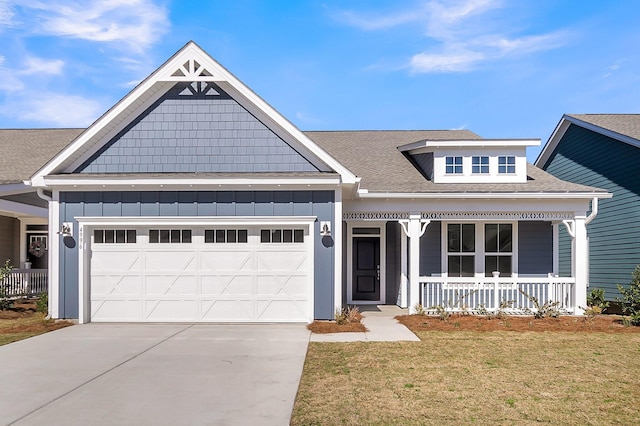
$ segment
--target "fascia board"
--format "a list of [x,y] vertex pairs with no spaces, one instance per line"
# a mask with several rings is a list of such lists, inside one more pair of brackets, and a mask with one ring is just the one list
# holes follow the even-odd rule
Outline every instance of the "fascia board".
[[373,199],[589,199],[598,198],[600,199],[611,198],[614,194],[599,192],[590,192],[580,193],[576,192],[556,193],[539,193],[535,192],[529,193],[522,192],[516,193],[424,193],[370,193],[358,193],[359,198],[366,199],[370,198]]
[[557,145],[564,135],[570,124],[566,115],[563,115],[547,142],[544,146],[534,163],[534,165],[542,169],[543,169],[543,165],[547,162],[549,158],[555,149]]
[[540,139],[474,139],[472,140],[426,140],[400,146],[397,148],[402,152],[411,151],[422,148],[436,148],[459,147],[520,147],[539,146],[541,142]]

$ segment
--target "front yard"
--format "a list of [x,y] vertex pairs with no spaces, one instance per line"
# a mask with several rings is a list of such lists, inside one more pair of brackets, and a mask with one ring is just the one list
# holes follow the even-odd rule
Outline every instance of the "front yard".
[[577,332],[500,331],[490,332],[466,331],[454,325],[452,331],[416,331],[422,342],[368,343],[310,343],[303,374],[294,409],[292,420],[293,425],[376,424],[531,424],[535,423],[600,425],[605,424],[640,424],[640,333],[630,331],[621,333],[585,331]]
[[71,323],[64,321],[56,322],[52,320],[44,320],[45,314],[36,311],[36,305],[34,300],[16,301],[10,309],[0,311],[0,345],[7,344],[71,325]]

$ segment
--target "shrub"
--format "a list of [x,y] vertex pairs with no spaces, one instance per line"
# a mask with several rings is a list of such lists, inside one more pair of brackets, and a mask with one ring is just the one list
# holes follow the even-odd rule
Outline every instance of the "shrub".
[[41,293],[38,298],[36,302],[36,311],[39,312],[46,314],[48,313],[48,294],[45,290],[45,292]]
[[6,297],[5,287],[3,282],[5,277],[10,273],[13,267],[10,262],[10,260],[6,260],[4,265],[0,267],[0,310],[5,310],[11,307],[12,303],[11,300]]
[[538,319],[549,317],[557,318],[560,314],[559,306],[561,302],[557,301],[554,302],[550,300],[541,305],[538,299],[534,296],[529,296],[526,292],[519,288],[520,293],[521,293],[535,306],[535,311],[534,311],[526,307],[526,311],[533,313],[534,317]]
[[640,265],[637,265],[632,274],[632,282],[631,280],[628,290],[619,284],[617,286],[623,298],[617,298],[617,301],[620,302],[623,312],[629,316],[630,323],[635,326],[640,326]]
[[426,311],[424,307],[421,303],[417,303],[413,308],[414,312],[415,312],[414,315],[418,315],[422,316],[426,315]]
[[362,316],[357,306],[350,307],[348,306],[341,309],[337,308],[334,317],[336,324],[341,325],[351,323],[358,323],[362,320]]
[[587,306],[591,308],[600,308],[600,311],[604,311],[609,306],[609,302],[605,298],[605,290],[600,288],[592,288],[587,295]]

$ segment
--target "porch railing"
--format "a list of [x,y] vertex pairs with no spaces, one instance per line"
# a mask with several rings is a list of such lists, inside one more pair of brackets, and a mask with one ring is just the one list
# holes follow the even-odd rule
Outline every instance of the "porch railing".
[[4,296],[12,298],[21,297],[27,297],[36,296],[48,290],[48,269],[12,269],[10,273],[0,282],[0,285],[4,291]]
[[562,312],[573,313],[575,306],[574,295],[575,277],[555,277],[550,275],[543,277],[465,277],[420,277],[420,288],[421,304],[427,312],[435,312],[438,307],[450,312],[465,312],[472,313],[501,311],[507,314],[522,314],[536,311],[536,307],[529,297],[534,297],[540,305],[550,302],[558,302],[557,309]]

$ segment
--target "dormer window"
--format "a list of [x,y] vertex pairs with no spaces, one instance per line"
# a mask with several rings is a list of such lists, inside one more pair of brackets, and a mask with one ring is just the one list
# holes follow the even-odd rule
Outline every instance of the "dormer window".
[[446,160],[446,166],[445,170],[446,174],[463,174],[463,164],[462,166],[463,156],[447,156],[445,162]]
[[498,156],[498,174],[515,174],[516,170],[515,165],[515,156]]
[[489,156],[472,156],[472,174],[489,174]]

